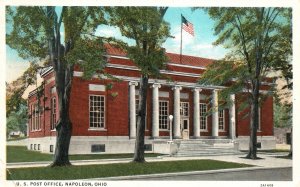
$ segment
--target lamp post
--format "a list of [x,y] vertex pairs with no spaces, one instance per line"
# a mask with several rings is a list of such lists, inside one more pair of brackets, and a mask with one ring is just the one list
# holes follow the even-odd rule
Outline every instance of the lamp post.
[[172,141],[172,127],[173,115],[169,115],[170,127],[170,144]]

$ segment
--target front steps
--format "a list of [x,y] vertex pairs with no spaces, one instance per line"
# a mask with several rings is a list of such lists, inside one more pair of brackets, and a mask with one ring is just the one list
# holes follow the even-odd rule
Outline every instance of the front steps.
[[201,156],[210,156],[225,155],[229,155],[244,154],[239,151],[238,150],[237,145],[230,140],[228,139],[202,139],[200,140],[181,140],[181,141],[177,143],[179,144],[178,151],[173,156],[178,157],[182,157]]

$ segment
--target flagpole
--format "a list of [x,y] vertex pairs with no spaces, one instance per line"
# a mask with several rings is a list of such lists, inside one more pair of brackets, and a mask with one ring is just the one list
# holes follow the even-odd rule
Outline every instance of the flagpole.
[[181,15],[181,36],[180,49],[180,63],[182,63],[182,13]]

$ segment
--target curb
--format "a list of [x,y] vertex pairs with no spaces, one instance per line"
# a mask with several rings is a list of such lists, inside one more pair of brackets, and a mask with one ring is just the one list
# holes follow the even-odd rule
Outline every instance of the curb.
[[291,167],[259,167],[255,166],[257,167],[247,167],[243,168],[225,169],[216,170],[196,171],[181,172],[173,173],[164,173],[158,174],[138,175],[125,176],[109,177],[99,178],[81,179],[78,180],[103,180],[105,181],[110,180],[134,180],[138,179],[142,180],[143,179],[160,178],[173,176],[177,176],[196,175],[214,174],[218,173],[235,172],[245,171],[264,170],[274,169],[287,168],[293,168]]

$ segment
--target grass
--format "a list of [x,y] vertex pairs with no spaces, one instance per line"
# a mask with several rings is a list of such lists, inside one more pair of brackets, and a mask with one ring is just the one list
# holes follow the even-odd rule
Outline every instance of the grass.
[[168,161],[139,163],[120,163],[116,164],[94,165],[75,166],[65,167],[57,167],[53,168],[49,167],[27,168],[11,169],[7,170],[7,179],[10,180],[60,180],[81,179],[120,176],[141,175],[146,174],[165,173],[178,172],[195,171],[212,170],[233,168],[250,167],[251,165],[211,160],[185,160],[183,161]]
[[[7,163],[20,162],[27,162],[46,161],[50,161],[53,159],[53,155],[51,154],[39,153],[41,152],[26,150],[28,149],[24,146],[7,146]],[[70,155],[70,160],[84,160],[103,159],[126,158],[133,158],[133,154],[91,154],[87,155]],[[155,157],[161,155],[161,154],[146,153],[145,156],[148,157]]]
[[284,155],[286,156],[276,156],[276,158],[279,158],[292,160],[292,156]]
[[285,149],[272,149],[270,150],[258,150],[258,152],[269,153],[274,153],[285,152],[289,152],[289,150]]
[[26,139],[29,137],[18,137],[16,138],[12,138],[5,140],[8,141],[14,141]]
[[[289,150],[283,149],[275,149],[265,150],[261,150],[257,149],[257,153],[278,153],[287,152],[288,154]],[[241,151],[246,153],[249,152],[245,150]]]

